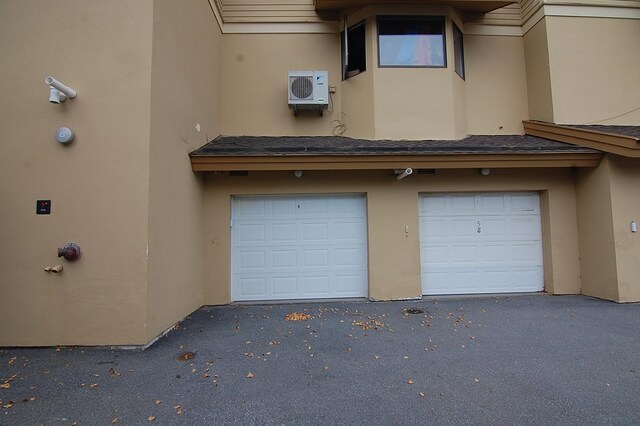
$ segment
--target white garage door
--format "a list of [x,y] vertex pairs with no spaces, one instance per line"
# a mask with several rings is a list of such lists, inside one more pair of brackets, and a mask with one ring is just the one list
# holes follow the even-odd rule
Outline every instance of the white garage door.
[[420,196],[420,228],[422,283],[422,292],[426,295],[521,292],[543,291],[543,270],[539,195],[535,193],[482,193],[478,194],[437,194]]
[[366,205],[364,195],[310,195],[306,196],[278,196],[234,197],[232,207],[232,300],[237,301],[359,297],[367,296],[367,250]]

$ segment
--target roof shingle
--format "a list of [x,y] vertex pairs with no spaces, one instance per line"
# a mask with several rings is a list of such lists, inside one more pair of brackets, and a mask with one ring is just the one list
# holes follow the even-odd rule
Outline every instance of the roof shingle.
[[596,150],[528,135],[475,135],[459,140],[422,140],[418,141],[398,140],[368,140],[337,136],[221,136],[189,154],[193,157],[198,156],[276,156],[299,155],[439,155],[462,154],[513,154],[596,153]]

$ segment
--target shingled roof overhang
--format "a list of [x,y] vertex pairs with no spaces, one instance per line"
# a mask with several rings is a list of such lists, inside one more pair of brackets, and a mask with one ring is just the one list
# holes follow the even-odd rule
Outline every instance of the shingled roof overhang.
[[506,135],[502,136],[470,136],[461,140],[428,140],[418,141],[366,140],[335,136],[291,137],[221,136],[191,153],[190,157],[193,171],[322,170],[369,170],[410,167],[415,168],[441,169],[487,167],[494,168],[589,167],[597,167],[602,157],[602,153],[592,149],[553,141],[533,136]]
[[640,158],[640,126],[586,125],[561,125],[552,123],[537,121],[523,121],[524,128],[527,135],[540,137],[557,141],[573,144],[577,146],[593,148],[605,152],[633,158]]

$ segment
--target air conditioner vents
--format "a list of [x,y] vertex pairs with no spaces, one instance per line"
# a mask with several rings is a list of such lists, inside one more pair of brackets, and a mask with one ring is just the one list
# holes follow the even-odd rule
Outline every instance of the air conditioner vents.
[[296,116],[299,110],[314,110],[319,111],[321,115],[324,110],[328,108],[328,71],[289,71],[288,76],[288,100],[289,108],[294,110]]
[[313,78],[306,76],[298,76],[296,77],[290,77],[291,94],[293,95],[294,100],[305,99],[313,99]]

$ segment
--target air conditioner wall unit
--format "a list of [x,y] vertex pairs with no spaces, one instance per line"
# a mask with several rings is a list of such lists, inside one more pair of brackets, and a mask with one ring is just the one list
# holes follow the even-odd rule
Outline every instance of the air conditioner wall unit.
[[322,114],[323,110],[328,109],[329,100],[328,75],[328,71],[289,71],[288,76],[288,106],[297,114],[298,110],[317,110]]

